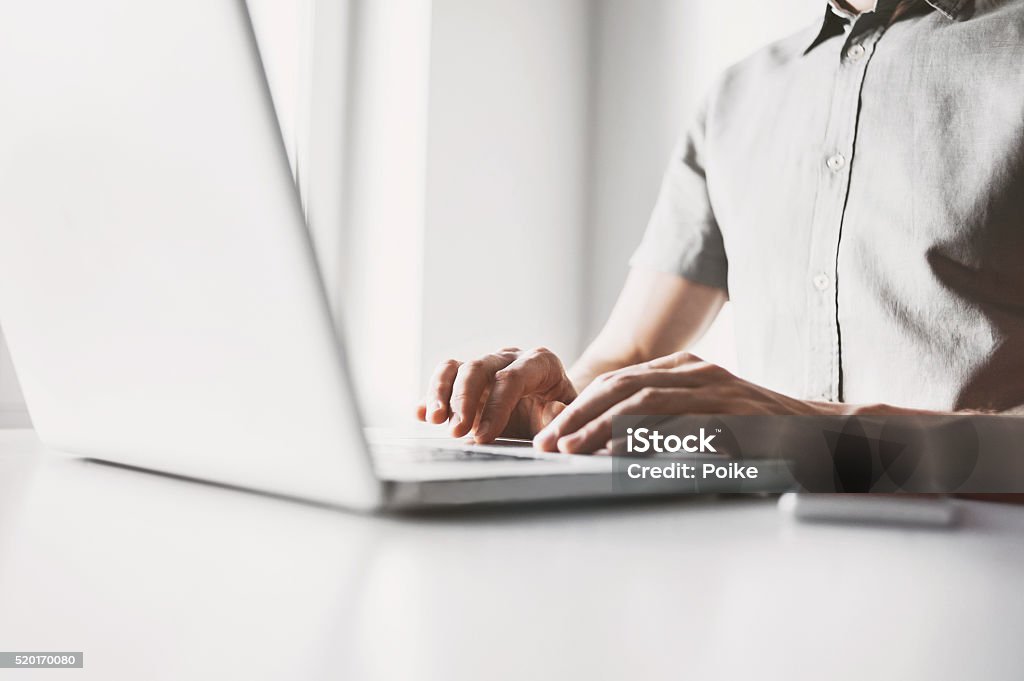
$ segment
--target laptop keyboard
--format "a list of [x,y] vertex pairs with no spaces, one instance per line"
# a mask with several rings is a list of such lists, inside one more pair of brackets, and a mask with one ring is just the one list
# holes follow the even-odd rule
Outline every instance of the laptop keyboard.
[[528,448],[517,448],[515,454],[501,454],[470,449],[461,449],[454,447],[407,446],[394,444],[374,445],[372,449],[374,455],[390,462],[412,463],[431,462],[499,462],[508,463],[520,461],[526,462],[549,461],[550,459],[530,455]]

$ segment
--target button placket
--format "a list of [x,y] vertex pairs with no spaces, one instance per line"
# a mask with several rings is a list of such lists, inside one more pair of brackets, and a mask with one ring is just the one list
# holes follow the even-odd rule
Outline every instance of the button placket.
[[840,48],[831,109],[822,150],[823,161],[814,211],[808,277],[808,355],[806,365],[805,394],[815,400],[841,400],[841,354],[838,301],[839,286],[838,257],[856,141],[860,96],[868,64],[883,30],[879,26],[859,33],[856,26],[847,35],[847,43]]

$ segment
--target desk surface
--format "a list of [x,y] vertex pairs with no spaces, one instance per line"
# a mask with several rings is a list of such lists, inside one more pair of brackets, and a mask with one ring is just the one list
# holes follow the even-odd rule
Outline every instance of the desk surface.
[[479,512],[404,518],[366,517],[64,458],[42,450],[29,431],[0,431],[0,650],[85,651],[85,670],[0,670],[0,679],[440,679],[799,679],[1020,679],[1024,662],[1024,508],[964,502],[964,523],[953,531],[801,525],[786,520],[769,499],[703,499]]

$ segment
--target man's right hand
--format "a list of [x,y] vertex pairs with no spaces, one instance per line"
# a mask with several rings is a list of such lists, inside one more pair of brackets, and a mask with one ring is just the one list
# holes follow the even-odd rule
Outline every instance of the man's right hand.
[[462,437],[471,433],[477,443],[486,443],[500,437],[531,438],[560,413],[578,395],[559,358],[544,347],[524,352],[517,348],[505,348],[497,352],[469,361],[448,360],[440,363],[431,378],[425,401],[417,409],[418,419],[429,423],[440,424],[448,420],[452,437]]

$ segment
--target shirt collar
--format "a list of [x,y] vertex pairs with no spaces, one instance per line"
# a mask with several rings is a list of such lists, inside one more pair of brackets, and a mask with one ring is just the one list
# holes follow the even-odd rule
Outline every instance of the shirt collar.
[[[828,0],[821,30],[803,54],[808,53],[818,45],[832,37],[843,34],[848,24],[853,21],[856,15],[842,6],[838,0]],[[925,0],[928,5],[943,16],[952,21],[965,20],[970,17],[974,0]],[[894,0],[878,0],[878,8],[880,12],[884,6],[896,4]]]

